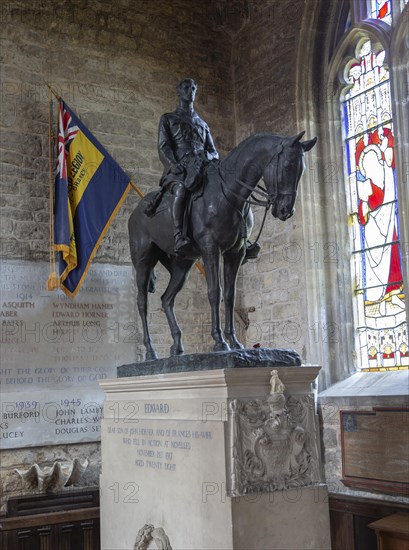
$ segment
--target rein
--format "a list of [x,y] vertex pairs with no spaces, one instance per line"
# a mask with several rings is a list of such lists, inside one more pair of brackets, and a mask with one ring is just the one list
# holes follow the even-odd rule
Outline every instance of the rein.
[[[235,181],[241,186],[252,191],[249,198],[245,199],[235,192],[230,189],[226,190],[237,197],[247,205],[246,213],[244,218],[243,212],[230,201],[224,188],[225,180],[220,167],[219,168],[220,181],[222,193],[225,199],[240,216],[244,227],[246,227],[245,216],[246,218],[251,205],[260,206],[264,206],[265,209],[261,226],[256,239],[252,244],[250,241],[250,246],[254,246],[258,241],[261,235],[265,222],[268,210],[272,207],[279,193],[277,192],[278,186],[278,171],[279,161],[275,165],[274,183],[275,181],[275,192],[270,194],[268,191],[259,184],[254,189],[252,186],[241,180],[237,179]],[[283,150],[283,141],[281,141],[266,167],[270,165],[275,157],[279,157]],[[268,200],[262,200],[252,195],[256,193],[267,199]]]
[[[275,171],[274,175],[275,189],[274,193],[268,193],[267,190],[262,187],[258,184],[255,188],[243,181],[238,179],[235,180],[240,186],[252,191],[249,198],[245,199],[240,195],[228,188],[227,191],[249,205],[264,206],[267,210],[273,205],[279,193],[277,192],[278,186],[278,171],[279,161],[275,165]],[[278,145],[276,150],[269,161],[266,166],[267,167],[272,163],[275,157],[278,158],[283,151],[283,139]],[[230,201],[227,196],[224,187],[225,179],[219,166],[219,174],[221,178],[221,186],[223,194],[227,201],[233,208],[237,209]],[[252,196],[255,193],[267,198],[267,200],[262,200]]]
[[[253,198],[244,199],[240,195],[229,189],[227,191],[241,199],[245,203],[252,205],[262,206],[269,207],[273,204],[273,198],[275,199],[277,195],[271,195],[262,187],[258,185],[254,188],[243,181],[238,179],[234,180],[243,187],[248,189],[252,191],[251,195],[249,196]],[[268,199],[265,201],[261,200],[253,196],[253,192],[259,194]]]

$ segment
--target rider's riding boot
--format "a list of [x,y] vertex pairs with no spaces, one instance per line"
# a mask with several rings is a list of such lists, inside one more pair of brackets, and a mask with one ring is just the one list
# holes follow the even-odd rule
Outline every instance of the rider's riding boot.
[[185,197],[186,193],[185,189],[183,185],[179,185],[176,190],[172,211],[172,215],[174,224],[175,231],[174,236],[175,234],[175,252],[182,255],[191,251],[192,246],[191,242],[187,237],[183,235],[183,222],[185,207]]

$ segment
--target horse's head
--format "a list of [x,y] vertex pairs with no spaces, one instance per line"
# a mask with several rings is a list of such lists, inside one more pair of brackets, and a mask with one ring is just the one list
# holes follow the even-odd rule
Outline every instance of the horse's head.
[[317,137],[311,140],[302,142],[300,141],[305,132],[302,132],[296,136],[288,138],[283,138],[277,147],[275,151],[272,159],[264,170],[263,177],[269,195],[272,202],[272,215],[284,221],[293,215],[295,202],[298,188],[298,183],[305,168],[304,153],[310,150],[317,143]]

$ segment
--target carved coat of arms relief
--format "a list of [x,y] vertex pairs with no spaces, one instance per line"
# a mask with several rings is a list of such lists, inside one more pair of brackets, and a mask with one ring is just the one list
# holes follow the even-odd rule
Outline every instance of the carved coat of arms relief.
[[309,395],[285,396],[285,386],[278,377],[277,371],[272,371],[270,394],[264,399],[241,400],[235,399],[229,402],[229,450],[228,495],[239,496],[255,492],[270,492],[306,486],[320,482],[319,454],[313,396]]

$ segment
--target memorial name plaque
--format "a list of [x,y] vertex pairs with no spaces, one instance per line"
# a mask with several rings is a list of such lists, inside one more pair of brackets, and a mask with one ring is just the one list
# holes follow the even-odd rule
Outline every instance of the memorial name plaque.
[[0,370],[1,398],[0,441],[2,448],[15,448],[33,445],[69,443],[100,440],[99,422],[103,397],[97,381],[116,377],[116,366],[135,361],[138,336],[134,313],[134,287],[131,266],[93,265],[81,290],[74,300],[64,295],[61,291],[49,292],[45,290],[49,266],[43,262],[4,261],[1,267],[0,305],[1,343],[1,366]]
[[[24,392],[11,392],[2,396],[2,412],[0,438],[0,448],[14,448],[24,446],[37,446],[39,438],[42,444],[49,445],[64,442],[84,442],[100,439],[100,425],[103,397],[94,387],[87,389],[71,389],[59,390],[55,388],[50,391],[35,391],[29,396]],[[26,400],[22,400],[21,394],[25,395]]]

